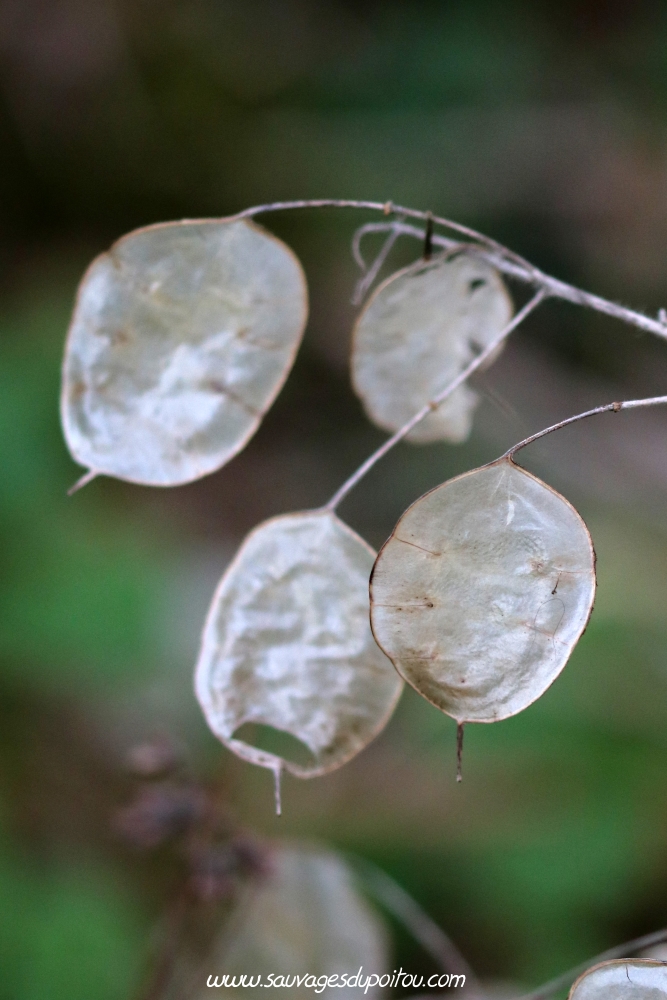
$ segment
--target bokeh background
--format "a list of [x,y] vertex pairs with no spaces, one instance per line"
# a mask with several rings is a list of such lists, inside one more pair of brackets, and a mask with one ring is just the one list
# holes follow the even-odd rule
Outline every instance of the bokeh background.
[[[245,452],[220,472],[192,486],[153,491],[101,478],[69,500],[65,492],[80,473],[65,451],[58,420],[59,363],[76,285],[87,262],[126,230],[158,220],[224,215],[265,200],[322,196],[385,199],[446,214],[486,231],[558,276],[654,314],[667,303],[667,9],[663,3],[571,0],[558,3],[292,0],[0,0],[0,999],[125,1000],[136,989],[151,929],[165,901],[166,869],[126,851],[110,819],[129,793],[123,763],[131,746],[158,737],[179,746],[196,776],[217,781],[234,820],[257,835],[307,837],[355,852],[383,866],[447,929],[482,975],[530,986],[613,944],[667,923],[667,412],[636,412],[579,424],[532,447],[522,461],[576,504],[591,528],[598,555],[599,591],[593,621],[561,678],[537,704],[513,720],[467,729],[463,786],[455,785],[455,724],[408,690],[385,732],[359,758],[324,780],[285,782],[283,818],[275,818],[270,776],[238,761],[209,736],[190,689],[199,631],[215,583],[245,533],[264,517],[321,504],[383,436],[367,424],[350,388],[346,365],[356,273],[348,242],[364,213],[303,212],[263,219],[302,257],[311,288],[312,315],[302,351],[286,388]],[[427,488],[493,457],[526,434],[590,405],[667,391],[667,346],[649,335],[564,304],[549,303],[517,333],[497,364],[475,382],[482,399],[471,440],[464,446],[399,447],[357,488],[340,513],[375,546],[381,544],[404,507]],[[403,931],[394,927],[394,959],[415,972],[431,966]],[[395,251],[395,266],[419,253],[415,244]]]

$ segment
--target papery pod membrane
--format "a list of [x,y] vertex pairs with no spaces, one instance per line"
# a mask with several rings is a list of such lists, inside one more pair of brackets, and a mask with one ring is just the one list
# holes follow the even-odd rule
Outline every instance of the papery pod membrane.
[[[207,971],[237,977],[250,974],[256,982],[260,974],[265,983],[272,972],[277,988],[283,987],[284,995],[297,1000],[312,998],[315,993],[312,982],[304,983],[307,974],[320,978],[344,974],[353,977],[362,966],[361,986],[341,987],[341,983],[318,989],[317,995],[324,998],[377,998],[384,992],[372,986],[364,993],[365,978],[372,973],[380,975],[388,971],[388,952],[385,928],[355,887],[352,873],[342,858],[333,852],[297,845],[277,847],[270,861],[272,871],[262,883],[248,890],[211,960]],[[263,997],[265,986],[247,987],[236,990],[226,987],[224,996],[246,1000]],[[209,989],[202,989],[194,1000],[210,995]],[[296,974],[302,977],[301,987],[296,984]]]
[[156,225],[127,234],[92,263],[81,282],[65,349],[61,414],[66,441],[74,459],[90,470],[138,483],[168,487],[195,480],[221,467],[247,443],[280,389],[294,361],[307,318],[307,287],[301,265],[288,246],[249,221],[206,220]]
[[[511,299],[497,271],[478,257],[463,253],[453,257],[442,256],[409,267],[392,276],[377,289],[358,318],[354,331],[351,363],[353,384],[371,421],[387,431],[396,431],[448,386],[479,353],[491,343],[509,322],[513,311]],[[460,443],[469,436],[477,395],[465,386],[460,386],[431,414],[409,433],[407,439],[419,443],[441,440]]]
[[422,695],[459,722],[494,722],[514,715],[535,701],[559,675],[588,621],[595,594],[595,556],[590,536],[582,518],[565,498],[507,458],[457,477],[425,494],[404,513],[379,554],[371,578],[371,620],[374,636],[401,674]]
[[[278,517],[262,524],[249,535],[217,588],[204,630],[195,677],[196,693],[212,732],[240,757],[279,773],[281,767],[302,778],[318,776],[339,767],[366,746],[388,721],[402,690],[402,681],[373,639],[369,623],[368,580],[375,552],[331,512],[305,512]],[[235,732],[247,722],[260,723],[288,733],[302,742],[312,754],[313,765],[303,765],[272,754],[233,737]]]
[[574,984],[569,995],[569,1000],[667,1000],[667,964],[649,960],[634,959],[632,960],[619,960],[602,963],[586,971]]

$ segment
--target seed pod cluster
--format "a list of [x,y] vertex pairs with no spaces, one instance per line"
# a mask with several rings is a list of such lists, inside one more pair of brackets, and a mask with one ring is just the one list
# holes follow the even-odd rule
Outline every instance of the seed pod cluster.
[[[229,749],[252,763],[305,778],[335,770],[364,748],[389,720],[405,681],[460,723],[497,721],[517,713],[539,697],[560,673],[589,618],[595,590],[594,552],[586,526],[571,505],[551,488],[505,458],[437,487],[415,502],[403,515],[378,556],[329,509],[277,517],[251,531],[217,588],[205,626],[194,684],[209,727]],[[166,486],[192,481],[221,467],[249,441],[288,375],[303,333],[309,304],[302,266],[287,246],[253,223],[235,218],[155,225],[129,234],[91,264],[81,284],[64,354],[62,424],[73,458],[89,470],[139,483]],[[504,330],[512,313],[512,303],[498,271],[471,251],[421,261],[391,277],[370,297],[355,326],[351,363],[353,383],[372,421],[395,431],[438,394]],[[412,441],[463,440],[469,432],[476,397],[463,385],[410,432]],[[237,735],[249,723],[272,727],[300,741],[310,755],[309,764],[268,751]]]

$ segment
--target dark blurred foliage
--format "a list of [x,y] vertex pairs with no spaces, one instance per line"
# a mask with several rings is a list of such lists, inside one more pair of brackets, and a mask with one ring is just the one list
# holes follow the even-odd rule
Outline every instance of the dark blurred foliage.
[[[268,216],[263,221],[292,245],[305,264],[313,296],[310,328],[291,380],[248,449],[218,474],[180,490],[148,490],[100,479],[69,500],[64,493],[80,472],[66,455],[58,424],[59,362],[76,283],[89,259],[128,229],[162,219],[223,215],[263,200],[323,196],[387,199],[446,214],[487,231],[560,277],[653,312],[667,304],[667,8],[663,3],[581,0],[542,5],[524,2],[344,2],[340,0],[0,0],[0,816],[0,1000],[122,1000],[137,988],[152,926],[169,900],[179,868],[160,851],[137,854],[123,845],[122,830],[147,843],[186,826],[200,805],[191,787],[157,783],[135,801],[123,763],[135,744],[183,747],[195,782],[214,782],[233,829],[321,838],[371,858],[391,872],[451,934],[483,975],[529,983],[549,976],[605,947],[667,923],[667,439],[664,412],[600,418],[536,445],[524,461],[575,502],[590,524],[598,552],[601,590],[592,623],[562,678],[534,708],[498,726],[468,727],[462,788],[455,787],[455,725],[409,691],[386,732],[346,769],[316,782],[286,781],[283,818],[274,818],[270,776],[236,760],[208,735],[190,689],[198,633],[215,582],[245,532],[264,516],[320,504],[379,440],[349,389],[345,366],[355,277],[348,240],[363,214],[326,212]],[[598,402],[665,391],[667,351],[655,338],[552,302],[526,324],[495,367],[476,381],[483,400],[473,437],[465,447],[398,448],[348,500],[341,513],[375,545],[382,543],[403,507],[428,487],[495,455],[532,430]],[[397,929],[396,962],[419,972],[425,956]],[[201,892],[225,882],[229,858],[198,868]],[[419,252],[416,246],[397,249],[394,264]]]

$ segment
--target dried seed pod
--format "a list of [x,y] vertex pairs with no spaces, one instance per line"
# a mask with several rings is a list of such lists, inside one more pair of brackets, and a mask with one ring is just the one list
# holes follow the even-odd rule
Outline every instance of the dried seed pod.
[[590,536],[581,517],[561,495],[506,458],[451,480],[424,495],[404,513],[377,558],[371,579],[371,622],[375,638],[401,674],[423,696],[459,722],[494,722],[514,715],[536,700],[558,676],[588,621],[595,593],[595,558]]
[[[353,385],[372,421],[384,429],[395,432],[428,402],[436,397],[507,326],[513,311],[512,303],[504,284],[496,270],[479,258],[466,253],[454,257],[440,256],[427,263],[421,262],[393,275],[378,288],[358,318],[353,335],[352,364]],[[461,386],[408,435],[408,440],[419,443],[440,440],[462,442],[469,435],[477,395],[465,386]]]
[[[228,973],[230,981],[251,972],[254,983],[272,973],[276,987],[284,986],[290,998],[313,997],[314,979],[346,972],[352,979],[362,965],[361,989],[357,982],[341,992],[342,983],[333,984],[321,994],[325,997],[362,995],[368,973],[383,974],[389,969],[386,932],[383,924],[357,890],[349,867],[337,853],[296,844],[277,848],[272,857],[272,873],[248,891],[208,961],[208,969]],[[264,995],[264,988],[254,985],[232,992],[234,996],[251,998]],[[371,983],[365,996],[376,999],[383,991]]]
[[[211,730],[238,756],[279,773],[282,767],[302,778],[317,776],[337,768],[363,749],[386,724],[402,691],[402,681],[372,638],[369,621],[368,579],[375,555],[368,545],[331,512],[307,512],[278,517],[264,523],[251,532],[218,586],[205,626],[195,678],[196,693]],[[252,746],[233,736],[247,722],[260,723],[288,733],[303,743],[314,757],[312,765],[303,765]]]
[[137,483],[168,486],[193,481],[221,467],[247,443],[280,389],[292,365],[304,328],[308,310],[306,282],[299,261],[285,244],[248,221],[205,220],[152,226],[126,235],[92,263],[81,283],[65,350],[61,412],[66,441],[75,460],[91,470]]
[[569,995],[569,1000],[667,1000],[667,964],[655,961],[635,959],[604,962],[586,971],[574,984]]

